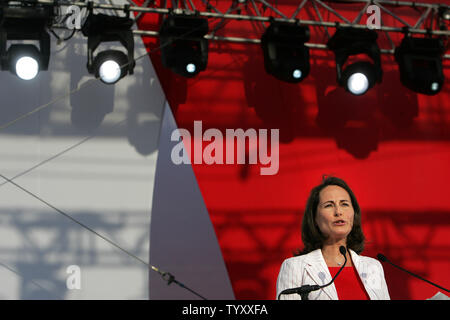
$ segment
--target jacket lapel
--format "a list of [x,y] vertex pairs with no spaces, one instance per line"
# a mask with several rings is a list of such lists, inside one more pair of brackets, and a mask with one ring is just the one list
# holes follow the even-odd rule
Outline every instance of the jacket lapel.
[[364,263],[360,257],[355,252],[350,249],[349,249],[352,259],[353,262],[359,276],[371,300],[381,299],[377,296],[376,290],[374,290],[370,284],[369,277],[370,276],[367,263]]
[[[311,279],[318,285],[324,285],[330,282],[332,278],[328,268],[326,264],[320,249],[318,249],[313,251],[306,255],[305,260],[306,265],[305,267],[308,274]],[[338,300],[337,292],[334,284],[332,284],[322,289],[321,289],[330,299],[334,300]]]

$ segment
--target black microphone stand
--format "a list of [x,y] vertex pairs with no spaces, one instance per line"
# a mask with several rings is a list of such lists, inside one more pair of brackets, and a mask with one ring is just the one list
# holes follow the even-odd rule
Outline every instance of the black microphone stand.
[[389,260],[383,255],[379,253],[377,256],[378,260],[379,260],[382,262],[388,262],[388,263],[404,272],[405,272],[415,277],[432,285],[438,288],[447,292],[450,292],[450,290],[447,289],[428,280],[403,268],[393,263]]
[[303,290],[299,290],[298,294],[301,296],[301,300],[309,300],[309,296],[308,298],[310,292],[315,291],[320,289],[320,286],[306,285],[301,287],[303,288]]
[[302,300],[309,300],[308,296],[310,292],[318,290],[328,286],[332,284],[343,269],[345,266],[347,262],[347,258],[346,256],[347,250],[344,246],[340,246],[339,250],[342,255],[344,255],[345,260],[343,265],[333,278],[329,283],[321,286],[317,285],[304,285],[298,288],[292,289],[287,289],[282,291],[278,296],[278,301],[282,294],[289,294],[296,293],[300,295]]
[[175,279],[175,276],[168,272],[161,271],[161,270],[153,266],[150,268],[160,274],[163,280],[167,281],[167,284],[170,285],[171,283],[175,283],[176,284],[180,287],[192,293],[200,298],[204,300],[206,300],[208,299],[204,297],[198,293],[193,290],[182,283]]

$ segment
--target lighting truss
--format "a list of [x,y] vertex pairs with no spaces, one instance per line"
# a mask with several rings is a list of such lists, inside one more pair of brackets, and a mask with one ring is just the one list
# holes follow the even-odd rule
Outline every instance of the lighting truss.
[[[21,5],[9,4],[10,1],[0,1],[0,65],[2,70],[9,70],[23,79],[30,80],[34,78],[40,70],[43,71],[48,69],[50,57],[50,37],[45,28],[52,23],[54,8],[52,4],[47,4],[41,5],[34,2],[22,7]],[[32,41],[37,43],[33,44],[17,43],[13,43],[8,47],[8,41]],[[35,45],[39,42],[39,48]]]
[[[343,1],[319,0],[299,0],[295,12],[291,14],[284,13],[274,5],[265,0],[242,0],[229,1],[229,8],[225,11],[220,9],[207,0],[147,0],[140,6],[136,5],[132,0],[128,0],[130,5],[94,4],[94,8],[107,10],[128,11],[135,12],[137,21],[145,14],[166,15],[171,12],[183,14],[190,14],[212,19],[217,19],[221,21],[205,36],[207,40],[257,44],[261,42],[260,37],[225,37],[216,35],[217,31],[227,27],[227,22],[231,21],[248,22],[256,22],[265,28],[270,21],[289,22],[298,22],[301,14],[306,11],[315,15],[309,20],[300,19],[300,24],[317,28],[326,35],[322,42],[317,41],[306,43],[307,47],[314,49],[328,50],[326,43],[330,37],[330,30],[339,27],[370,28],[365,24],[360,23],[370,5],[375,5],[379,7],[383,16],[388,15],[392,17],[395,25],[386,25],[382,20],[382,25],[376,31],[385,33],[390,45],[381,47],[381,53],[394,55],[395,51],[395,45],[391,38],[392,33],[407,33],[413,35],[426,35],[445,38],[449,38],[448,22],[441,18],[443,13],[449,10],[450,6],[442,3],[426,3],[406,1],[374,0],[347,0]],[[338,9],[333,8],[337,4],[342,5],[344,2],[356,10],[356,14],[352,20],[340,14]],[[133,30],[135,36],[158,37],[158,30]],[[419,11],[421,16],[413,23],[408,23],[401,17],[405,14],[405,10],[409,10],[416,16]],[[57,5],[75,5],[82,8],[88,5],[84,2],[77,2],[60,0]],[[35,0],[44,3],[53,3],[53,0]],[[450,54],[446,54],[442,58],[450,60]]]
[[[82,29],[83,34],[88,37],[88,59],[87,68],[90,74],[94,74],[101,79],[104,83],[113,84],[128,74],[133,74],[135,65],[134,54],[134,40],[131,28],[133,21],[128,17],[120,17],[101,14],[94,14],[91,6],[90,12]],[[96,54],[94,53],[101,43],[113,42],[111,41],[119,41],[126,50],[126,54],[121,51],[115,50],[105,50]]]

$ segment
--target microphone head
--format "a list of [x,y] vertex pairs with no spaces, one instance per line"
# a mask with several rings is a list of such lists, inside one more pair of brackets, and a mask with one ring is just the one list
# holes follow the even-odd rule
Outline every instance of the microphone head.
[[340,246],[339,249],[340,253],[345,256],[347,251],[346,247],[344,246]]
[[380,253],[377,254],[377,259],[381,261],[382,262],[386,262],[387,260],[387,258],[383,255]]

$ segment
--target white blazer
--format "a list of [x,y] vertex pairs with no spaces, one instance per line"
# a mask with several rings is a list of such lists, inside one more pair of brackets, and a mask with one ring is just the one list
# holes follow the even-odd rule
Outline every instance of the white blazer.
[[[307,254],[286,259],[281,266],[277,281],[277,299],[280,292],[286,289],[299,287],[306,284],[313,285],[323,285],[329,283],[332,279],[331,275],[322,254],[321,249],[317,249]],[[371,300],[390,300],[390,298],[381,263],[377,260],[369,257],[361,256],[349,249],[353,263]],[[326,287],[310,293],[308,297],[311,300],[339,300],[334,283]],[[281,295],[279,299],[292,300],[301,300],[300,295],[296,294]]]

